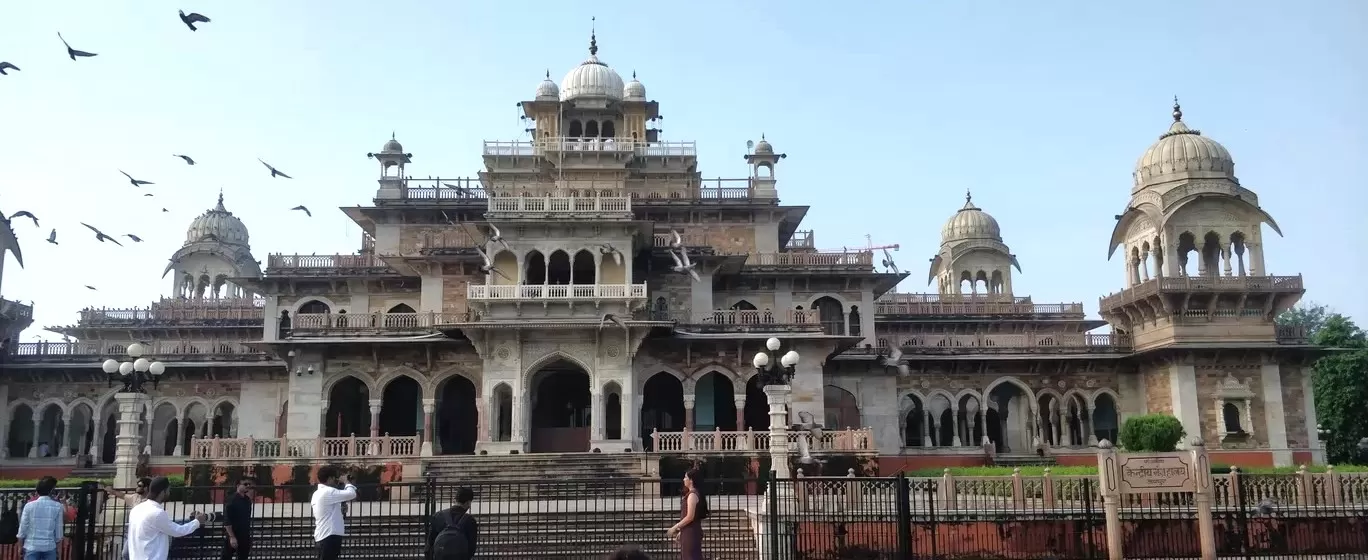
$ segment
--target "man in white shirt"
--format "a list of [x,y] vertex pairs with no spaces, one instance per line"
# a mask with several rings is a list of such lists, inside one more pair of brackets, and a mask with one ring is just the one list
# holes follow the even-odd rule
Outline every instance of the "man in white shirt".
[[146,499],[134,507],[129,513],[127,543],[129,560],[167,560],[170,548],[170,539],[189,535],[201,527],[208,518],[205,514],[198,512],[192,514],[193,519],[183,524],[175,524],[166,512],[163,505],[170,493],[170,483],[166,477],[155,477],[148,485]]
[[[346,475],[340,475],[336,467],[324,466],[319,468],[317,475],[318,485],[311,499],[311,507],[315,523],[314,538],[317,547],[319,560],[337,560],[340,556],[342,538],[345,534],[345,525],[342,512],[342,504],[357,498],[357,488],[348,481]],[[345,486],[341,489],[337,488],[339,481]]]

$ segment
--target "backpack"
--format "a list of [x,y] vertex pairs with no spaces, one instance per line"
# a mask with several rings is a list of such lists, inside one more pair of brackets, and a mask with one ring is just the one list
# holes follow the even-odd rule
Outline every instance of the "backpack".
[[459,518],[453,518],[450,510],[442,512],[446,522],[446,526],[438,534],[434,540],[433,547],[433,560],[465,560],[471,558],[470,544],[467,540],[466,535],[460,530],[459,525],[470,513],[464,511]]
[[20,520],[18,513],[15,510],[14,503],[9,503],[4,512],[0,514],[0,545],[9,545],[17,543]]

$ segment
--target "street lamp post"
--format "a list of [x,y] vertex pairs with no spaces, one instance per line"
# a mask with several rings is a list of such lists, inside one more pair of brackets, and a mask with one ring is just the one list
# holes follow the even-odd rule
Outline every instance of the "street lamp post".
[[766,342],[766,350],[756,353],[752,362],[763,384],[769,407],[770,425],[770,445],[771,467],[778,478],[789,478],[791,474],[788,463],[789,454],[788,445],[789,409],[792,391],[791,384],[800,356],[796,351],[791,350],[775,360],[772,356],[778,353],[782,345],[778,338],[769,338]]
[[165,364],[144,357],[145,347],[135,342],[127,347],[128,361],[106,360],[102,365],[102,369],[109,377],[110,385],[117,379],[122,382],[123,388],[115,394],[119,415],[115,454],[115,475],[114,484],[116,488],[132,488],[136,485],[138,456],[140,451],[140,429],[143,423],[142,415],[151,399],[145,392],[145,384],[150,384],[155,388],[158,384],[160,376],[165,372]]

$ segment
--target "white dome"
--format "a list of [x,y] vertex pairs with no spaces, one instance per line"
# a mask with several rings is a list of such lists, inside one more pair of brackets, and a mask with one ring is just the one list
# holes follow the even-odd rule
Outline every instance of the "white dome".
[[762,135],[762,139],[754,146],[754,155],[772,155],[775,153],[771,144]]
[[544,80],[538,85],[534,99],[538,101],[553,101],[559,99],[559,89],[555,82],[551,80],[549,70]]
[[622,99],[625,86],[621,76],[596,57],[597,50],[596,39],[591,36],[590,57],[566,74],[560,85],[560,100],[565,101],[583,97],[602,98],[618,101]]
[[973,205],[971,195],[966,194],[966,203],[959,211],[946,222],[942,229],[942,243],[971,239],[989,239],[1001,242],[1001,232],[999,224],[992,216]]
[[392,134],[392,138],[385,143],[381,151],[382,154],[403,154],[403,147]]
[[1173,116],[1175,120],[1168,131],[1162,135],[1158,141],[1149,147],[1137,162],[1134,173],[1134,192],[1149,185],[1186,178],[1222,178],[1236,181],[1233,159],[1228,150],[1218,142],[1202,135],[1199,130],[1191,129],[1183,122],[1181,108],[1175,101]]
[[643,84],[639,81],[638,81],[634,71],[632,79],[625,87],[624,92],[624,98],[628,100],[637,101],[644,101],[646,98],[646,91]]
[[220,194],[216,207],[197,217],[187,229],[185,245],[203,241],[216,242],[233,245],[249,246],[249,233],[243,222],[226,209],[223,203],[223,196]]

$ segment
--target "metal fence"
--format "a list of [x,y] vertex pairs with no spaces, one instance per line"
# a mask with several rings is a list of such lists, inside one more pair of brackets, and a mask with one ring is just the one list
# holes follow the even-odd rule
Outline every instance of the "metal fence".
[[[1105,515],[1095,477],[1073,477],[1041,482],[1003,476],[1000,480],[852,476],[707,480],[703,489],[711,514],[702,524],[704,557],[713,560],[870,560],[924,558],[1107,559]],[[425,559],[431,518],[452,504],[457,488],[470,487],[476,494],[472,512],[479,524],[479,557],[598,560],[625,543],[638,545],[655,559],[680,559],[679,547],[665,530],[680,519],[683,487],[678,479],[609,476],[573,479],[537,479],[457,484],[435,480],[358,485],[358,499],[345,505],[346,531],[343,559]],[[1338,558],[1368,558],[1368,513],[1363,505],[1309,505],[1284,498],[1283,481],[1245,475],[1235,490],[1241,505],[1218,505],[1213,516],[1221,558],[1332,555]],[[1197,519],[1191,494],[1128,496],[1120,512],[1125,558],[1197,558]],[[253,512],[252,559],[302,560],[316,557],[310,499],[317,486],[259,486]],[[57,497],[68,505],[67,538],[58,557],[67,560],[117,560],[123,554],[127,510],[90,484],[59,490]],[[164,507],[172,519],[184,520],[194,512],[219,513],[232,490],[231,486],[177,488]],[[225,536],[220,523],[173,541],[171,558],[203,560],[221,557]],[[30,491],[0,491],[0,512],[18,512],[31,497]],[[0,540],[0,560],[21,560],[17,545]]]

